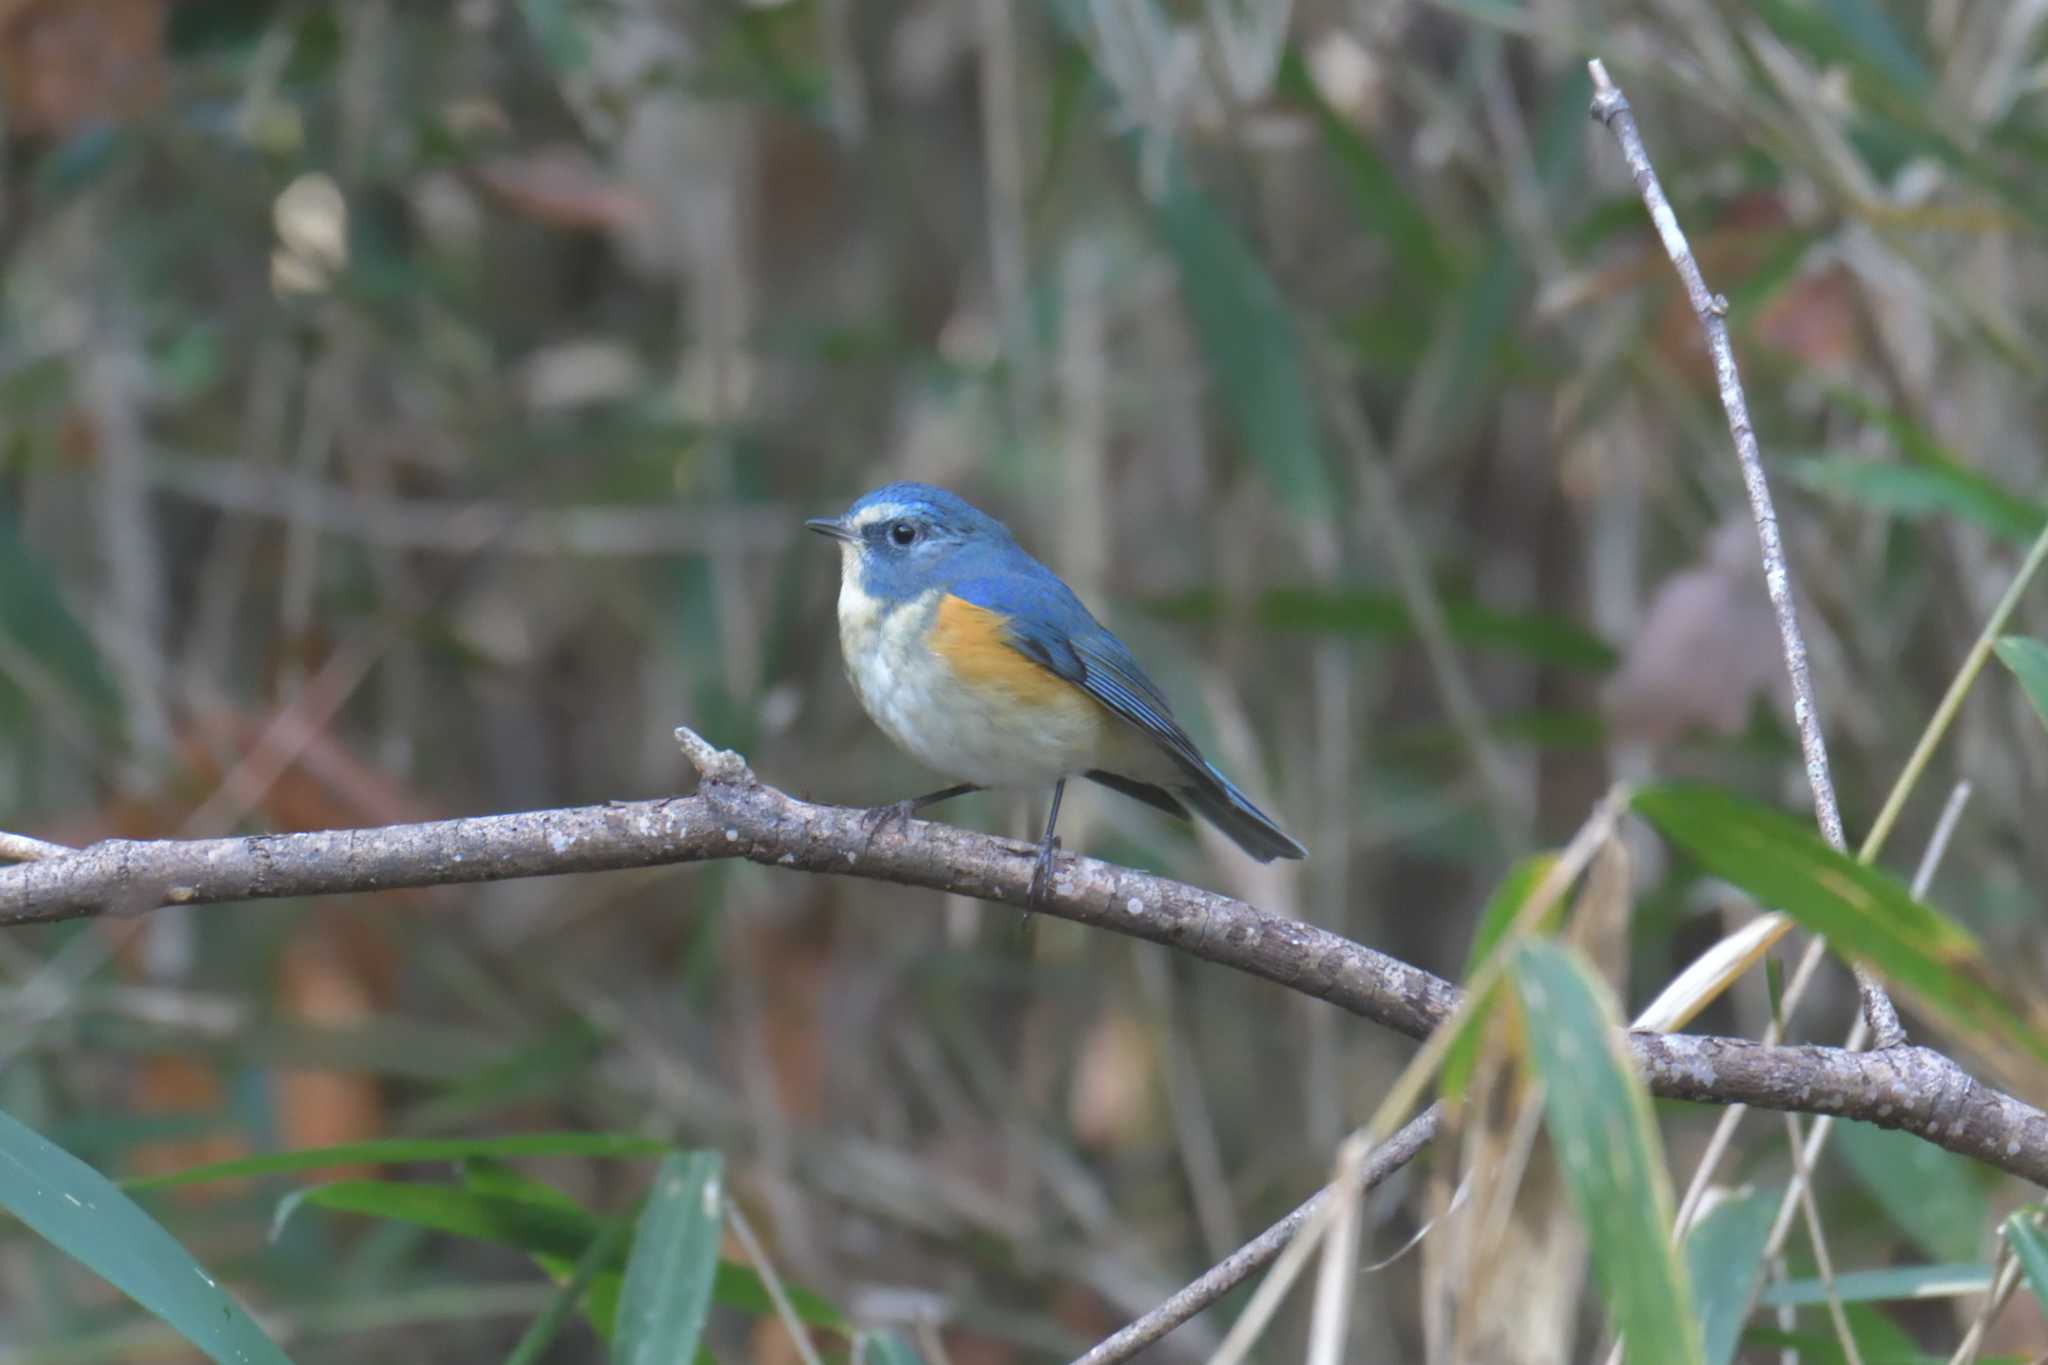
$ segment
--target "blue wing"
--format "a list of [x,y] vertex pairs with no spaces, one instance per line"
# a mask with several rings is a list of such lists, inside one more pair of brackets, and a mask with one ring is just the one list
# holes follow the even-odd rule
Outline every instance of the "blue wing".
[[1006,621],[1008,642],[1022,654],[1074,684],[1160,745],[1183,769],[1187,780],[1169,792],[1115,773],[1091,772],[1088,777],[1138,799],[1185,816],[1182,802],[1204,815],[1259,861],[1306,857],[1305,851],[1199,753],[1192,740],[1173,718],[1168,702],[1126,649],[1050,570],[1012,549],[1010,559],[949,586],[950,594],[1001,615]]
[[1036,572],[1012,571],[965,579],[949,586],[950,594],[1004,616],[1012,645],[1021,653],[1084,690],[1110,710],[1154,739],[1197,774],[1206,776],[1212,770],[1172,715],[1169,703],[1118,638],[1099,623],[1073,593],[1049,571],[1033,563]]

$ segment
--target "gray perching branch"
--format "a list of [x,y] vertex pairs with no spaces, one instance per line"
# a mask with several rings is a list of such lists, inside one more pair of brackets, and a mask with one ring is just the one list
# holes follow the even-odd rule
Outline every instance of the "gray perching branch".
[[[869,811],[803,802],[759,781],[741,758],[681,729],[676,735],[703,779],[693,796],[365,829],[189,841],[109,841],[66,855],[0,868],[0,926],[147,910],[155,906],[353,893],[740,858],[769,866],[864,877],[1024,907],[1036,849],[943,824],[909,820],[873,831]],[[2037,1184],[2048,1187],[2048,1114],[1974,1080],[1945,1056],[1926,1048],[1902,1047],[1870,1053],[1689,1035],[1631,1035],[1651,1092],[1668,1098],[1837,1115],[1904,1131]],[[1335,934],[1195,887],[1083,857],[1060,856],[1046,914],[1165,945],[1267,979],[1419,1040],[1446,1018],[1459,996],[1451,982]]]

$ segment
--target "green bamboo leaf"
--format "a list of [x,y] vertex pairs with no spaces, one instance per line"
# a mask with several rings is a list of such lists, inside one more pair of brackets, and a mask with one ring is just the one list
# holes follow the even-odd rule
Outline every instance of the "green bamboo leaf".
[[1708,870],[1828,939],[1832,948],[1873,965],[1892,985],[1977,1048],[2004,1052],[2010,1065],[2048,1060],[2048,1034],[2038,1005],[2002,984],[1974,936],[1967,929],[1919,902],[1887,874],[1829,848],[1806,826],[1778,812],[1708,787],[1677,783],[1639,791],[1634,807]]
[[1924,61],[1875,0],[1822,0],[1822,5],[1859,58],[1869,66],[1886,85],[1913,96],[1925,95],[1932,79]]
[[137,1190],[298,1172],[349,1165],[503,1159],[546,1156],[578,1156],[596,1158],[624,1158],[656,1156],[671,1150],[670,1144],[632,1134],[559,1132],[512,1135],[492,1138],[394,1138],[254,1155],[123,1182],[126,1189]]
[[[1512,867],[1484,908],[1469,954],[1464,979],[1470,981],[1481,965],[1494,954],[1521,910],[1557,860],[1551,852],[1524,857]],[[1463,1097],[1498,998],[1498,987],[1473,1011],[1447,1049],[1439,1080],[1440,1093],[1449,1100]],[[1565,903],[1562,896],[1543,927],[1553,926]]]
[[864,1359],[874,1365],[924,1365],[923,1359],[917,1350],[900,1336],[893,1333],[883,1332],[869,1335],[864,1339],[865,1351]]
[[[1505,938],[1517,915],[1556,864],[1556,853],[1544,852],[1523,857],[1512,866],[1482,912],[1467,959],[1465,976],[1468,980],[1496,950]],[[1560,896],[1557,905],[1538,928],[1538,932],[1548,932],[1562,913],[1564,898]]]
[[1282,296],[1266,270],[1207,199],[1176,168],[1172,185],[1156,209],[1160,230],[1177,263],[1183,292],[1211,373],[1245,451],[1259,462],[1279,499],[1301,517],[1320,519],[1332,516],[1336,495],[1322,452],[1317,412],[1306,376],[1301,346]]
[[1685,1238],[1685,1260],[1701,1321],[1704,1355],[1707,1365],[1727,1365],[1740,1342],[1743,1324],[1766,1269],[1763,1254],[1782,1194],[1776,1189],[1748,1189],[1721,1201],[1693,1226]]
[[2020,1209],[2006,1219],[2003,1228],[2007,1243],[2011,1246],[2031,1289],[2044,1312],[2048,1312],[2048,1238],[2044,1238],[2037,1209]]
[[1866,0],[1821,0],[1820,4],[1800,3],[1796,0],[1753,0],[1754,6],[1778,38],[1824,65],[1848,67],[1851,72],[1879,85],[1916,93],[1925,90],[1930,78],[1924,64],[1879,11]]
[[1994,647],[1999,658],[2019,681],[2028,698],[2044,725],[2048,725],[2048,645],[2024,636],[2006,636],[1997,641]]
[[1859,1122],[1844,1122],[1836,1126],[1835,1146],[1861,1184],[1899,1229],[1910,1235],[1925,1253],[1942,1261],[1963,1262],[1980,1253],[1979,1230],[1985,1226],[1988,1212],[1986,1190],[1975,1175],[1975,1164],[1912,1135]]
[[[560,1198],[532,1199],[427,1183],[351,1179],[295,1191],[281,1199],[272,1220],[273,1236],[301,1209],[310,1207],[371,1216],[516,1248],[538,1256],[556,1257],[573,1264],[601,1228],[597,1216]],[[752,1314],[773,1311],[774,1304],[756,1272],[743,1265],[720,1263],[712,1296],[722,1305]],[[811,1325],[844,1331],[844,1316],[820,1297],[795,1285],[786,1287],[800,1318]],[[625,1258],[618,1255],[605,1269],[623,1269]]]
[[469,1238],[575,1260],[598,1231],[598,1219],[581,1208],[435,1184],[372,1180],[344,1180],[297,1190],[281,1198],[272,1219],[272,1239],[302,1208],[314,1207],[401,1222]]
[[1816,492],[1846,497],[1874,510],[1910,517],[1948,514],[1966,520],[2016,544],[2030,544],[2048,518],[2048,505],[2020,496],[1992,480],[1947,459],[1901,464],[1846,455],[1819,455],[1788,464],[1795,481]]
[[[580,1211],[583,1207],[568,1194],[516,1170],[491,1156],[472,1156],[461,1161],[462,1186],[470,1192]],[[620,1246],[606,1248],[587,1280],[585,1289],[575,1303],[602,1341],[609,1342],[613,1336],[618,1300],[624,1277],[616,1270],[605,1267],[621,1263]],[[588,1247],[578,1261],[540,1251],[528,1253],[548,1277],[566,1291],[577,1279],[592,1252]],[[600,1245],[595,1239],[589,1247]]]
[[581,70],[589,60],[589,44],[567,0],[519,0],[519,9],[536,43],[556,71],[567,74]]
[[635,1236],[618,1314],[613,1359],[619,1365],[663,1365],[694,1356],[707,1314],[724,1226],[723,1158],[713,1151],[674,1154],[663,1161]]
[[1283,59],[1278,76],[1278,91],[1309,106],[1325,145],[1341,169],[1360,223],[1385,239],[1397,270],[1389,285],[1404,291],[1413,303],[1420,304],[1453,284],[1459,270],[1444,248],[1445,235],[1402,185],[1392,166],[1323,97],[1296,50],[1290,49]]
[[[1839,1273],[1833,1280],[1835,1295],[1843,1304],[1954,1297],[1980,1294],[1991,1286],[1992,1266],[1979,1262],[1911,1266]],[[1758,1300],[1765,1307],[1818,1305],[1827,1302],[1828,1287],[1816,1278],[1784,1281],[1768,1286]]]
[[233,1298],[160,1224],[104,1176],[8,1115],[0,1111],[0,1204],[28,1227],[163,1320],[213,1360],[240,1365],[290,1365],[287,1359]]
[[601,1276],[600,1266],[625,1244],[631,1223],[616,1219],[603,1227],[565,1277],[558,1281],[560,1288],[545,1310],[534,1319],[506,1359],[505,1365],[538,1365]]
[[120,700],[92,637],[67,604],[50,569],[19,536],[16,510],[4,496],[0,496],[0,613],[0,640],[29,660],[48,683],[48,691],[77,708],[80,720],[99,727],[110,727],[119,712]]
[[[1891,1318],[1886,1310],[1868,1303],[1854,1302],[1847,1304],[1844,1313],[1862,1365],[1946,1365],[1952,1358],[1947,1351],[1932,1355],[1922,1350],[1913,1336]],[[1830,1328],[1818,1327],[1813,1331],[1789,1332],[1757,1327],[1745,1333],[1744,1344],[1753,1348],[1797,1351],[1798,1365],[1852,1365]],[[2031,1357],[1979,1356],[1975,1365],[2033,1365]]]
[[1670,1365],[1700,1365],[1704,1358],[1699,1323],[1692,1310],[1690,1289],[1668,1236],[1673,1213],[1671,1193],[1646,1090],[1623,1046],[1623,1020],[1592,970],[1571,952],[1545,940],[1523,938],[1513,945],[1509,971],[1526,1020],[1527,1044],[1535,1073],[1542,1083],[1546,1127],[1575,1210],[1586,1230],[1609,1311],[1632,1359]]

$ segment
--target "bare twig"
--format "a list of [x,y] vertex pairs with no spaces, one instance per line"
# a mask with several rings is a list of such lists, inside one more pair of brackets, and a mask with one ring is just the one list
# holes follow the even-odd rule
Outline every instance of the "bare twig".
[[1832,1324],[1848,1365],[1863,1365],[1837,1289],[1832,1256],[1819,1213],[1812,1195],[1811,1168],[1806,1156],[1796,1115],[1783,1115],[1794,1163],[1792,1188],[1804,1218],[1818,1273],[1826,1294],[1826,1304]]
[[2009,1240],[2002,1242],[1994,1267],[1993,1282],[1986,1291],[1978,1312],[1948,1365],[1969,1365],[1977,1359],[1990,1325],[2018,1286],[2021,1270]]
[[[1272,1263],[1331,1195],[1331,1187],[1325,1187],[1188,1285],[1080,1357],[1074,1365],[1116,1365],[1148,1347]],[[1369,1193],[1420,1153],[1436,1135],[1441,1125],[1442,1106],[1431,1106],[1368,1155],[1357,1187],[1360,1194]]]
[[[1588,64],[1594,87],[1591,114],[1614,133],[1625,161],[1707,339],[1720,394],[1758,532],[1769,598],[1775,615],[1794,696],[1794,717],[1822,835],[1834,849],[1849,851],[1835,794],[1783,544],[1725,320],[1728,305],[1725,297],[1711,293],[1654,170],[1627,101],[1598,58]],[[1858,966],[1857,977],[1863,1010],[1879,1050],[1904,1044],[1905,1034],[1889,997],[1874,976]]]
[[1312,1316],[1308,1365],[1340,1365],[1352,1310],[1353,1290],[1359,1275],[1359,1250],[1362,1216],[1358,1207],[1360,1185],[1364,1164],[1370,1152],[1361,1135],[1353,1135],[1339,1149],[1337,1178],[1331,1183],[1335,1198],[1335,1222],[1324,1244]]
[[782,1282],[759,1239],[735,1200],[728,1199],[725,1208],[728,1223],[760,1277],[778,1316],[804,1365],[822,1365],[822,1361]]
[[[1817,1118],[1800,1143],[1794,1118],[1794,1177],[1784,1196],[1765,1245],[1765,1256],[1776,1256],[1782,1251],[1797,1203],[1805,1197],[1804,1190],[1810,1185],[1811,1175],[1834,1124],[1831,1115]],[[1955,786],[1926,845],[1910,889],[1915,899],[1922,898],[1931,884],[1972,790],[1966,781]],[[1844,1047],[1851,1052],[1862,1050],[1868,1042],[1868,1022],[1859,1016],[1848,1036]]]
[[[198,904],[480,882],[735,858],[786,869],[854,875],[1023,907],[1027,902],[1035,847],[926,821],[905,821],[874,833],[869,811],[805,803],[758,781],[742,759],[683,729],[677,736],[703,779],[695,796],[362,829],[185,841],[105,841],[70,855],[0,869],[0,926],[145,910],[156,904]],[[1745,1039],[1635,1033],[1628,1041],[1652,1093],[1666,1098],[1845,1116],[1897,1129],[2048,1187],[2048,1114],[1978,1082],[1947,1056],[1919,1046],[1862,1054],[1818,1046],[1768,1046]],[[1326,930],[1181,883],[1086,858],[1060,855],[1046,914],[1172,947],[1285,986],[1420,1040],[1450,1016],[1460,997],[1454,984]]]

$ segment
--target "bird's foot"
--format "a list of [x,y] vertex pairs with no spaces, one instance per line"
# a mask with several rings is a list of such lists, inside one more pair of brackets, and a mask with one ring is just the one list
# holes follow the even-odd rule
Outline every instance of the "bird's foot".
[[1027,896],[1027,910],[1047,908],[1050,901],[1054,855],[1061,849],[1061,840],[1056,836],[1052,836],[1040,844],[1037,851],[1033,874]]
[[863,818],[867,828],[862,852],[866,853],[882,830],[890,824],[906,824],[919,807],[916,799],[907,799],[868,809]]

